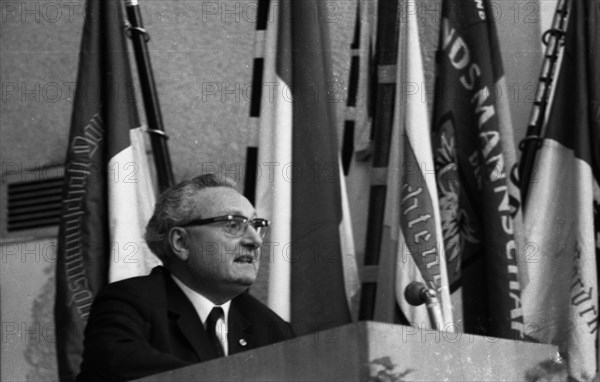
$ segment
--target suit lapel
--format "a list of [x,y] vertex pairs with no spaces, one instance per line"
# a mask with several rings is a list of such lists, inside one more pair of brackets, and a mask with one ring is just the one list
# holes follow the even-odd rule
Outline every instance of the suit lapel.
[[228,336],[229,354],[233,354],[258,347],[256,329],[243,313],[238,299],[234,298],[230,306],[228,321]]
[[188,342],[195,352],[200,361],[204,361],[217,358],[217,356],[212,348],[201,321],[192,304],[181,290],[175,283],[168,272],[165,272],[165,284],[167,295],[167,304],[170,318],[175,321],[182,335]]

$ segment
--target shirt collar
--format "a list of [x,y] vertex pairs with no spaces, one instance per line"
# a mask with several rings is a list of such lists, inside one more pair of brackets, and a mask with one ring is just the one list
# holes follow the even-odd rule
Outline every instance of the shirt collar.
[[224,323],[227,328],[228,322],[228,317],[231,300],[226,302],[221,305],[216,305],[211,301],[207,298],[199,293],[193,290],[176,277],[175,275],[171,274],[171,276],[175,282],[180,288],[193,305],[203,324],[206,325],[206,321],[213,307],[222,307],[224,314]]

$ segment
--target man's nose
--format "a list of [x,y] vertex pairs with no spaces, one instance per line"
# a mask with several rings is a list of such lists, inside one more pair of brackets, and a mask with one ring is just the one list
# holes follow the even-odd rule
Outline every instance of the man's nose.
[[255,228],[253,226],[249,225],[242,239],[241,243],[245,246],[250,247],[253,249],[257,249],[261,246],[263,242],[262,239]]

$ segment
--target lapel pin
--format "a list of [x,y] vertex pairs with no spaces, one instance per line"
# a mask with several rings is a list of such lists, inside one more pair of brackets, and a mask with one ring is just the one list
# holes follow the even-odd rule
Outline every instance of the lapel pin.
[[247,345],[247,341],[246,340],[242,338],[242,339],[239,340],[239,342],[240,346],[245,347]]

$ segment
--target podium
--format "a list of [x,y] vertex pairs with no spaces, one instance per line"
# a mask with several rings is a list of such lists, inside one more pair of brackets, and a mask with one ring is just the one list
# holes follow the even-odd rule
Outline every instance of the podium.
[[554,358],[557,353],[557,346],[516,341],[459,333],[420,330],[415,327],[365,321],[307,335],[291,340],[139,379],[138,382],[192,381],[304,381],[366,381],[524,381],[526,372],[542,361]]

